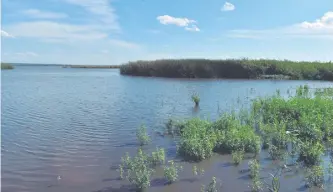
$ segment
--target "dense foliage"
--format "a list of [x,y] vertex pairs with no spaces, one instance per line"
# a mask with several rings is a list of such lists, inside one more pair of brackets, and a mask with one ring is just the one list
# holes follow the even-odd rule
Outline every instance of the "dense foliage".
[[226,60],[191,59],[182,59],[178,60],[174,59],[165,59],[167,60],[143,61],[130,62],[121,66],[120,69],[121,74],[125,75],[142,76],[164,77],[177,78],[219,78],[242,79],[274,78],[293,79],[324,80],[333,81],[333,63],[329,62],[325,63],[319,62],[297,62],[285,60],[282,61],[278,60],[251,60],[247,59],[233,60],[232,59]]

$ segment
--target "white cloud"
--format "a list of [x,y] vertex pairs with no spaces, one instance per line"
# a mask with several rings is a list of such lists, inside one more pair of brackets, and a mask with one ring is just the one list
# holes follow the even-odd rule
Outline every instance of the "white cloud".
[[17,56],[26,57],[36,57],[39,55],[37,53],[31,52],[19,52],[14,54]]
[[66,14],[62,13],[51,12],[47,12],[36,9],[30,9],[22,11],[23,14],[33,18],[46,19],[58,19],[67,18],[68,16]]
[[104,26],[104,27],[116,30],[120,30],[120,28],[119,24],[117,20],[117,15],[115,14],[115,10],[110,3],[109,0],[64,0],[65,2],[82,7],[83,8],[87,11],[93,15],[97,17],[98,20],[107,25]]
[[14,36],[5,31],[1,30],[1,37],[12,38],[14,38]]
[[307,21],[289,26],[282,27],[274,29],[258,30],[233,30],[226,34],[230,37],[239,38],[250,38],[254,39],[279,38],[291,37],[310,38],[316,38],[329,39],[333,40],[333,12],[327,12],[321,18],[316,20],[312,22]]
[[109,40],[109,41],[112,45],[116,45],[116,46],[125,48],[134,49],[139,48],[141,47],[137,44],[121,40],[113,39]]
[[34,22],[23,22],[4,26],[8,32],[12,34],[17,37],[23,37],[38,38],[43,40],[54,41],[62,41],[89,40],[93,40],[106,38],[107,34],[101,31],[101,26],[83,25],[74,25],[54,22],[48,21],[36,21]]
[[225,3],[221,9],[221,11],[231,11],[235,10],[235,7],[232,3],[226,2]]
[[168,15],[164,15],[162,16],[158,16],[157,19],[161,24],[166,25],[175,25],[180,27],[184,27],[186,29],[184,30],[193,31],[200,31],[200,29],[193,23],[197,23],[197,21],[190,19],[183,17],[185,18],[181,18],[173,17]]
[[192,27],[185,27],[185,30],[196,32],[199,32],[201,30],[195,25],[190,26]]

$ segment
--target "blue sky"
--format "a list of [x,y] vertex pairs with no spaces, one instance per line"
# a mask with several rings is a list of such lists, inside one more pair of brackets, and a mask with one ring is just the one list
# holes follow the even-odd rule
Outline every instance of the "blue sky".
[[128,61],[170,58],[207,58],[212,59],[241,58],[245,57],[257,59],[261,58],[303,60],[319,60],[324,61],[333,60],[333,4],[332,0],[199,0],[2,0],[1,57],[1,61],[10,62],[88,64],[121,64]]

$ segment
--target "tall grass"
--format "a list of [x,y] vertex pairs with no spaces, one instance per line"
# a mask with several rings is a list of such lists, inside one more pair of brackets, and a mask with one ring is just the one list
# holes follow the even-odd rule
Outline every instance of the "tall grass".
[[330,61],[325,63],[319,62],[298,62],[286,60],[255,60],[243,59],[235,60],[237,59],[221,60],[195,59],[169,59],[165,60],[143,61],[130,62],[121,66],[120,69],[121,74],[125,75],[142,76],[167,77],[174,78],[227,78],[246,79],[271,78],[280,78],[297,79],[320,80],[324,80],[333,81],[333,65]]
[[1,63],[1,70],[14,69],[14,66],[10,64],[6,63]]

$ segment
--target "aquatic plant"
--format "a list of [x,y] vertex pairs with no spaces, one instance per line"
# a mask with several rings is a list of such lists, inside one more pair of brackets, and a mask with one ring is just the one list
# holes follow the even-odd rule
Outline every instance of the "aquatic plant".
[[201,190],[201,192],[218,192],[217,183],[216,177],[214,176],[213,176],[210,182],[207,187],[204,185],[202,185]]
[[169,160],[169,164],[170,165],[164,166],[164,176],[170,184],[171,183],[172,183],[178,180],[178,175],[180,171],[182,168],[182,166],[176,165],[172,159],[170,162]]
[[[198,169],[196,165],[193,165],[192,170],[193,175],[195,176],[199,175],[197,174],[203,175],[204,173],[204,169],[199,169],[198,171]],[[199,171],[199,173],[197,172]]]
[[120,71],[121,75],[146,76],[180,78],[226,78],[247,79],[252,78],[256,79],[261,78],[272,78],[295,79],[322,80],[333,80],[333,65],[329,62],[324,63],[320,62],[304,62],[306,61],[297,62],[286,60],[268,60],[260,59],[262,60],[239,59],[217,60],[199,59],[167,59],[163,60],[130,62],[121,66]]
[[286,154],[286,153],[285,149],[280,149],[274,145],[273,144],[269,144],[269,147],[268,152],[270,156],[272,159],[273,160],[283,159],[283,158]]
[[147,145],[150,141],[150,139],[147,133],[146,128],[143,124],[142,126],[139,126],[141,127],[137,130],[136,135],[140,145],[143,146],[143,145]]
[[119,166],[118,172],[119,170],[120,178],[120,179],[124,179],[124,171],[123,166],[121,163]]
[[200,97],[198,95],[194,94],[191,96],[192,101],[195,103],[195,106],[198,106],[200,101]]
[[307,166],[317,165],[320,163],[321,159],[321,155],[323,154],[324,150],[324,148],[322,144],[318,142],[305,142],[303,143],[302,143],[300,151],[299,160],[304,162]]
[[126,159],[125,161],[127,165],[127,175],[126,177],[128,181],[132,184],[139,190],[143,190],[147,189],[150,185],[150,183],[151,177],[154,171],[150,166],[147,155],[143,153],[144,152],[140,149],[139,149],[137,154],[135,157]]
[[196,118],[189,120],[182,124],[183,127],[181,131],[181,136],[177,153],[186,160],[195,161],[200,161],[204,159],[208,158],[212,155],[214,146],[215,146],[216,140],[214,132],[211,129],[211,124],[209,121],[203,120]]
[[259,178],[260,165],[257,159],[252,159],[254,160],[250,160],[248,164],[249,166],[250,172],[250,176],[252,179],[257,178]]
[[256,177],[252,179],[250,187],[251,188],[251,192],[258,192],[263,191],[263,184],[260,180],[260,179]]
[[235,165],[239,165],[242,161],[244,157],[244,150],[236,150],[238,151],[233,151],[231,155],[232,155],[232,160]]
[[158,148],[157,146],[156,151],[153,151],[152,153],[152,157],[151,155],[150,160],[151,164],[155,166],[160,164],[164,164],[165,162],[165,150],[162,148]]
[[271,183],[270,185],[266,183],[268,186],[269,191],[272,192],[279,192],[280,188],[280,183],[281,169],[278,169],[278,170],[275,174],[269,173],[271,177],[272,181],[271,179]]
[[306,186],[310,188],[310,187],[314,186],[323,188],[324,180],[324,171],[322,167],[323,166],[316,166],[318,165],[310,167],[306,171],[305,178]]

